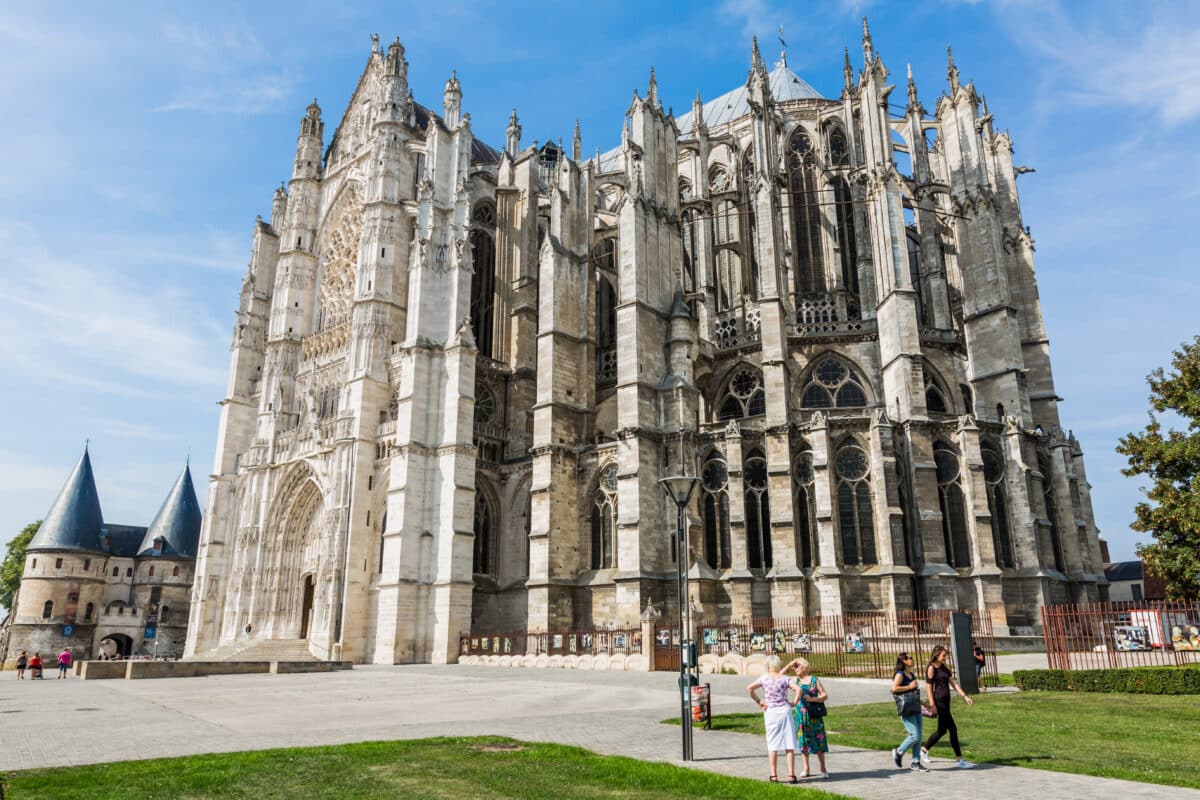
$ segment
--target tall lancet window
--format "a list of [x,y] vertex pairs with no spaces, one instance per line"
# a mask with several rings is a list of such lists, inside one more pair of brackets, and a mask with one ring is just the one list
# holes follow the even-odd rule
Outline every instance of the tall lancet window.
[[910,230],[906,236],[907,250],[910,278],[916,299],[918,321],[923,324],[928,324],[928,309],[927,294],[925,289],[922,258],[922,250],[918,239],[914,231]]
[[615,567],[614,536],[616,518],[618,479],[616,464],[609,464],[601,472],[591,507],[591,569],[609,569]]
[[748,565],[753,568],[770,568],[772,564],[771,521],[769,505],[769,492],[767,463],[762,451],[756,448],[748,451],[743,463],[743,474]]
[[1038,468],[1042,475],[1042,486],[1048,529],[1049,543],[1054,566],[1059,572],[1065,572],[1065,557],[1061,540],[1061,528],[1058,510],[1058,505],[1055,494],[1052,466],[1049,458],[1042,454],[1038,454]]
[[745,194],[745,213],[744,260],[749,268],[745,270],[743,290],[746,296],[758,299],[760,292],[760,272],[756,252],[757,226],[754,191],[753,190],[756,174],[754,150],[752,144],[745,152],[742,159],[743,186]]
[[741,237],[740,216],[737,205],[733,200],[725,200],[717,203],[713,223],[713,239],[716,249],[714,263],[715,273],[713,282],[716,290],[716,298],[718,311],[728,310],[739,302],[742,289],[741,258],[739,253]]
[[815,536],[817,530],[815,517],[814,474],[811,448],[804,442],[793,459],[794,525],[796,556],[798,565],[804,569],[819,564],[819,559]]
[[852,197],[847,181],[840,177],[835,179],[833,185],[835,198],[842,285],[846,290],[855,295],[859,294],[859,282],[857,264],[856,237],[854,223],[854,211]]
[[470,312],[474,337],[480,353],[491,358],[494,353],[494,317],[496,286],[495,266],[496,256],[494,237],[495,209],[488,203],[480,203],[473,211],[470,237],[473,272]]
[[474,532],[475,538],[473,552],[473,573],[483,575],[495,576],[496,556],[494,540],[497,522],[494,508],[483,488],[477,485],[474,516]]
[[792,250],[797,294],[802,295],[826,292],[826,286],[822,245],[819,176],[811,140],[807,134],[798,129],[789,140],[787,160],[793,230]]
[[696,276],[697,272],[698,244],[700,217],[700,212],[696,209],[686,209],[682,215],[682,234],[684,266],[683,271],[683,284],[685,292],[693,292],[697,290]]
[[951,445],[940,441],[934,443],[934,457],[944,540],[948,563],[955,568],[971,567],[970,543],[967,522],[965,498],[961,484],[961,470],[959,457]]
[[719,451],[713,451],[706,457],[702,471],[701,496],[701,509],[704,531],[704,557],[709,566],[715,569],[729,569],[732,563],[731,550],[728,487],[728,472],[725,459]]
[[1000,448],[991,442],[986,441],[981,444],[981,451],[989,510],[992,520],[993,540],[997,565],[1001,567],[1015,567],[1015,562],[1009,525],[1006,493],[1004,484],[1005,464]]
[[837,481],[836,495],[838,524],[842,551],[842,562],[847,565],[872,565],[877,563],[870,482],[870,464],[868,454],[854,438],[848,437],[837,447],[834,464]]

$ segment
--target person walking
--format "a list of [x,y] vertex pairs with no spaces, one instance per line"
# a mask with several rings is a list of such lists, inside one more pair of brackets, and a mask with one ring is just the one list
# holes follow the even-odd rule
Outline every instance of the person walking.
[[986,666],[986,655],[984,651],[977,641],[973,643],[973,656],[976,673],[976,684],[981,692],[987,691],[982,682],[982,674]]
[[956,724],[951,711],[951,689],[963,698],[969,707],[974,702],[961,688],[947,663],[949,652],[944,646],[939,645],[934,648],[926,672],[926,684],[929,702],[935,707],[938,726],[936,732],[927,739],[922,750],[924,760],[928,760],[929,752],[945,733],[949,733],[949,740],[957,761],[956,766],[962,769],[971,769],[974,765],[963,757],[959,742]]
[[24,675],[28,662],[27,650],[21,650],[16,661],[16,670],[18,679],[24,679]]
[[783,673],[793,672],[796,677],[794,683],[798,695],[793,714],[797,729],[797,739],[803,762],[803,770],[798,777],[802,779],[810,776],[810,753],[815,753],[818,759],[821,779],[829,779],[826,762],[828,747],[824,721],[828,694],[820,680],[812,674],[809,662],[803,658],[796,658],[783,669]]
[[72,661],[72,655],[70,649],[65,647],[57,656],[58,664],[58,679],[64,679],[68,677],[67,673]]
[[[749,696],[763,709],[770,770],[769,781],[777,782],[777,757],[779,751],[785,751],[790,783],[796,783],[795,766],[796,732],[792,720],[791,679],[780,672],[781,659],[772,654],[765,659],[765,673],[748,687]],[[762,698],[755,696],[755,690],[762,688]]]
[[33,680],[43,678],[42,671],[43,667],[43,663],[39,652],[35,652],[33,656],[28,662],[28,666],[31,674],[30,679]]
[[919,686],[919,682],[913,671],[913,660],[909,654],[901,653],[897,658],[892,686],[892,691],[897,707],[897,712],[906,731],[906,737],[900,745],[892,751],[892,757],[896,767],[901,768],[904,751],[910,748],[912,753],[911,768],[914,772],[929,772],[922,760],[919,751],[922,733],[922,719]]

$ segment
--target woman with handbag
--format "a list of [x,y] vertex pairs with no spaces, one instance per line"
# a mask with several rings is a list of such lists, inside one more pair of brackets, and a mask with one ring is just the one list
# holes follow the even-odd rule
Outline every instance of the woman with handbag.
[[[769,781],[777,782],[777,757],[779,751],[785,751],[790,783],[797,783],[794,766],[794,756],[796,745],[796,735],[791,716],[793,702],[791,698],[792,680],[780,672],[781,659],[772,654],[765,659],[765,673],[748,687],[749,696],[763,709],[770,770]],[[755,696],[756,689],[762,689],[762,697]]]
[[926,672],[929,701],[935,708],[938,725],[936,732],[925,742],[922,752],[925,760],[928,760],[928,752],[941,738],[944,734],[949,733],[950,743],[957,761],[956,766],[962,769],[970,769],[975,765],[964,759],[959,743],[956,725],[950,709],[951,689],[963,698],[969,707],[974,702],[962,689],[955,679],[952,671],[946,663],[949,654],[946,647],[939,645],[934,648]]
[[923,764],[920,755],[920,749],[922,730],[922,718],[919,687],[919,683],[912,671],[913,659],[906,653],[901,653],[897,658],[892,686],[892,691],[897,707],[897,712],[905,728],[907,735],[899,747],[891,752],[896,767],[902,767],[902,759],[905,750],[910,749],[912,754],[911,769],[916,772],[929,772],[928,768]]
[[783,669],[782,673],[793,672],[796,676],[794,683],[799,698],[793,712],[797,728],[797,736],[803,761],[803,770],[799,778],[810,777],[809,753],[816,753],[819,762],[821,779],[829,779],[826,763],[828,748],[824,720],[827,710],[825,704],[828,698],[828,694],[819,679],[812,675],[809,662],[803,658],[796,658]]

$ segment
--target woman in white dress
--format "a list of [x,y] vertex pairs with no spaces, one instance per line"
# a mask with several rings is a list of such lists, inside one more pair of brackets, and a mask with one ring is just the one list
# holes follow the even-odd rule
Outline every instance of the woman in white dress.
[[[772,654],[765,661],[766,672],[747,688],[750,696],[763,709],[770,769],[770,781],[777,781],[777,757],[779,751],[785,751],[790,783],[796,783],[795,766],[796,732],[792,720],[792,709],[794,705],[791,679],[780,672],[781,660]],[[754,693],[759,689],[763,690],[761,699]]]

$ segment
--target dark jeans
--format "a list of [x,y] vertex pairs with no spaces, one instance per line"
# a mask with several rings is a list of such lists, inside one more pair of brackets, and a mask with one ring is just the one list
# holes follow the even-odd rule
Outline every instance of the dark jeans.
[[960,747],[956,725],[950,709],[950,699],[934,701],[937,711],[937,730],[929,737],[924,746],[925,750],[931,750],[944,734],[948,733],[951,746],[957,758],[962,758],[962,752]]

